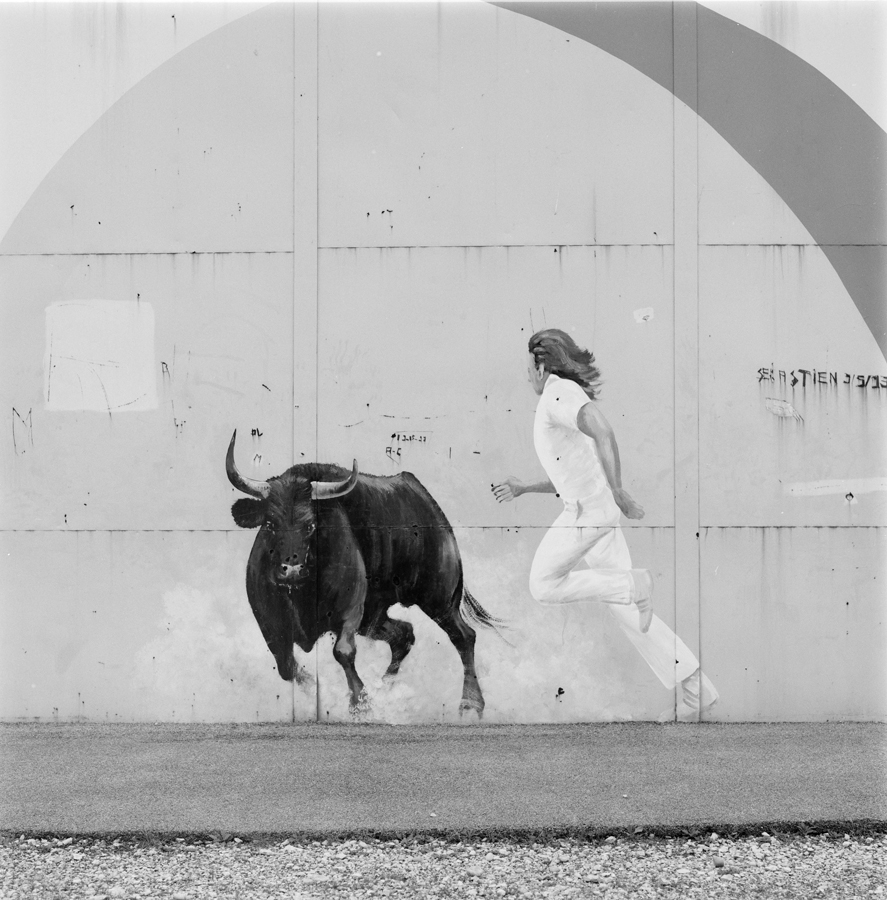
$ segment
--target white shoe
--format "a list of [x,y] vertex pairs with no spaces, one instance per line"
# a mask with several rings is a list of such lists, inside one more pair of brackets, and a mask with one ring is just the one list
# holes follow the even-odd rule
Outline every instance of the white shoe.
[[692,675],[687,677],[681,682],[682,698],[673,709],[667,709],[659,716],[658,721],[664,723],[673,721],[682,722],[698,722],[704,713],[711,709],[719,699],[719,695],[713,684],[698,668]]
[[632,569],[631,574],[633,586],[632,591],[632,599],[639,612],[639,625],[641,633],[647,633],[651,625],[653,614],[652,598],[653,590],[653,581],[652,576],[648,570],[640,569]]

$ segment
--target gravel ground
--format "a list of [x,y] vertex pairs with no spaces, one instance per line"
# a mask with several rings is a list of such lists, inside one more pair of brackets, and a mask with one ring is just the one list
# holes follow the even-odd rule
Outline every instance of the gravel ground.
[[793,898],[887,898],[887,837],[882,833],[847,835],[764,834],[729,838],[713,833],[696,837],[610,837],[552,839],[541,842],[508,840],[413,837],[400,839],[246,840],[219,833],[200,839],[127,839],[6,837],[0,841],[1,900],[40,898],[164,898],[170,900],[209,898],[316,900],[323,898],[471,898],[490,897],[569,898]]

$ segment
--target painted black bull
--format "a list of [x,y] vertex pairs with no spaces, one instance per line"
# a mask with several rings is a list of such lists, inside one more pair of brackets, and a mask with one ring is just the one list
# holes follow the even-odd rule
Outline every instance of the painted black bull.
[[226,468],[231,485],[256,499],[241,498],[232,505],[232,516],[239,527],[260,529],[248,560],[246,582],[249,602],[283,680],[299,679],[293,644],[308,652],[327,631],[335,634],[334,656],[346,673],[352,711],[366,702],[364,686],[355,669],[356,634],[388,642],[392,654],[386,675],[395,675],[415,641],[412,625],[389,617],[388,610],[393,604],[416,605],[443,629],[463,659],[464,679],[460,711],[474,709],[480,717],[485,705],[474,667],[475,631],[462,616],[462,605],[473,620],[486,627],[497,624],[464,587],[461,558],[451,526],[431,495],[410,472],[384,477],[359,474],[356,459],[351,473],[337,466],[313,463],[296,465],[266,482],[247,478],[238,472],[234,459],[235,430],[227,451]]

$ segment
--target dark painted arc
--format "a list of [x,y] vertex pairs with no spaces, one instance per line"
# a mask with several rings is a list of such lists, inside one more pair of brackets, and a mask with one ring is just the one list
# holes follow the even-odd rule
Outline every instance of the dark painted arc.
[[819,71],[777,43],[696,3],[698,70],[694,96],[675,84],[673,68],[674,27],[672,3],[492,2],[496,6],[531,17],[592,44],[638,69],[694,109],[775,189],[820,246],[841,279],[886,357],[887,351],[887,134],[849,97]]
[[629,64],[673,93],[673,10],[672,3],[643,0],[639,2],[561,2],[497,2],[493,0],[492,5],[536,19],[598,47]]

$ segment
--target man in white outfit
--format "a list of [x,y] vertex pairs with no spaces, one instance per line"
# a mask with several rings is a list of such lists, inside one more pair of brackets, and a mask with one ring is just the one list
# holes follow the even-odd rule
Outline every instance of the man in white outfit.
[[[528,485],[511,476],[492,488],[498,502],[508,502],[526,492],[555,493],[564,502],[564,509],[542,540],[532,563],[529,587],[534,599],[543,604],[602,602],[665,687],[672,691],[679,682],[683,691],[676,708],[667,710],[659,720],[698,721],[701,712],[714,704],[719,695],[688,647],[652,611],[653,580],[649,570],[632,568],[630,555],[620,524],[620,512],[630,519],[641,519],[645,513],[622,486],[619,453],[612,428],[594,402],[601,379],[592,354],[578,347],[569,335],[555,328],[535,333],[529,342],[528,375],[539,400],[534,425],[534,447],[549,479]],[[590,568],[574,570],[583,557]]]

